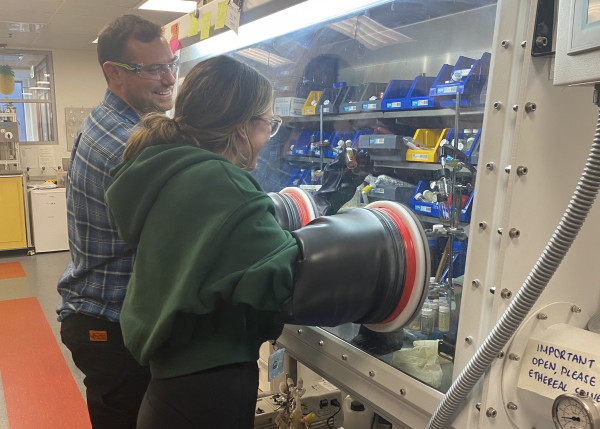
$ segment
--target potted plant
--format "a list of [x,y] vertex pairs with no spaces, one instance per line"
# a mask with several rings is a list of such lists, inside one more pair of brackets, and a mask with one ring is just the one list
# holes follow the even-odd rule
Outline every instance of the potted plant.
[[13,68],[9,65],[0,65],[0,93],[7,95],[9,95],[13,93],[15,85],[14,78],[14,72]]

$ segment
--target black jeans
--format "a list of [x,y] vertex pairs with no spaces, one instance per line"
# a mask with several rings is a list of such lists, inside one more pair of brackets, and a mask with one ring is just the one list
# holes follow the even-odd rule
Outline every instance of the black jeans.
[[86,387],[87,404],[93,429],[135,429],[139,407],[151,377],[149,369],[138,364],[124,345],[119,323],[80,314],[73,314],[66,317],[61,324],[61,337],[63,342],[71,351],[74,363],[85,375],[84,383]]
[[138,429],[244,429],[253,429],[258,387],[258,369],[256,361],[224,366],[180,377],[165,379],[152,379],[140,408],[138,420]]

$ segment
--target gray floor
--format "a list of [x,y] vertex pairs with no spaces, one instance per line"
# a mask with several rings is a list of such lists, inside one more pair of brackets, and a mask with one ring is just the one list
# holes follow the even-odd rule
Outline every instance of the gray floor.
[[[0,251],[0,263],[7,262],[20,262],[26,274],[25,278],[4,279],[0,280],[0,301],[5,300],[33,297],[37,298],[59,345],[67,363],[80,390],[85,399],[82,373],[74,366],[68,349],[62,344],[59,333],[60,325],[56,319],[56,307],[60,298],[56,289],[57,280],[69,261],[69,252],[39,253],[29,257],[25,252],[12,252],[3,255]],[[8,429],[5,406],[0,373],[0,429]]]

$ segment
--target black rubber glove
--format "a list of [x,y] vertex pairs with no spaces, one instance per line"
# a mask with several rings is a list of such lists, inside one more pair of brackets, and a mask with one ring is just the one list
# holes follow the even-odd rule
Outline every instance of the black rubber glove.
[[356,163],[355,168],[349,169],[347,163],[346,151],[344,149],[334,161],[327,165],[324,169],[321,181],[321,188],[312,196],[318,208],[319,215],[330,215],[334,214],[348,201],[354,196],[356,189],[370,172],[371,168],[370,156],[365,152],[352,149],[348,149],[353,152]]

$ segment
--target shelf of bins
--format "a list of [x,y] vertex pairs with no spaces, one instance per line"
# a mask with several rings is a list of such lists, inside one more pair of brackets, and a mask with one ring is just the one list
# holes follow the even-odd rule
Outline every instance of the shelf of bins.
[[[323,115],[323,122],[329,122],[336,121],[378,118],[388,119],[405,118],[452,117],[456,116],[456,109],[444,108],[442,109],[431,109],[404,111],[379,111],[352,113],[335,115]],[[483,116],[484,108],[466,108],[462,107],[459,113],[460,117],[479,119]],[[320,118],[319,114],[310,116],[296,117],[289,117],[289,122],[294,123],[319,122]]]
[[328,164],[335,160],[331,158],[323,157],[323,158],[315,156],[313,157],[306,156],[290,155],[284,155],[283,159],[293,164],[318,164],[322,162],[325,164]]

